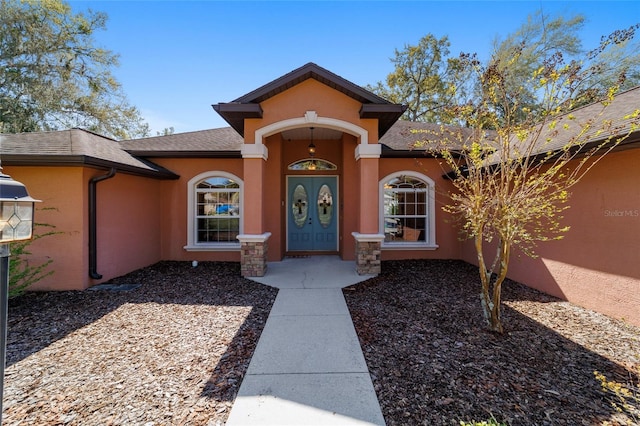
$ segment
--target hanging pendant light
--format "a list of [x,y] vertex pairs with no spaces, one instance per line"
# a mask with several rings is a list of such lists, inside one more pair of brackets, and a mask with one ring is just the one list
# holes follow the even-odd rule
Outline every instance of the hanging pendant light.
[[310,143],[308,147],[308,151],[311,158],[311,161],[309,165],[309,170],[316,170],[316,163],[315,159],[316,147],[313,142],[313,133],[314,127],[310,127]]
[[316,151],[316,147],[313,142],[313,133],[314,127],[310,127],[310,132],[311,134],[310,139],[310,143],[308,146],[308,151],[311,158],[313,158],[315,155]]

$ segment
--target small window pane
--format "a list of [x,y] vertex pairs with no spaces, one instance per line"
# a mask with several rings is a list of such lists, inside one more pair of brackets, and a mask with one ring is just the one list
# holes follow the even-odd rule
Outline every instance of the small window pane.
[[239,233],[239,218],[201,218],[197,220],[198,232],[198,242],[236,242],[236,238]]

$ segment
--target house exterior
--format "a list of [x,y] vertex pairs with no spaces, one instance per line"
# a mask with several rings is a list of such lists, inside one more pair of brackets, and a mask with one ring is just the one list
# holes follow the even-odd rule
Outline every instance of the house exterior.
[[[311,62],[231,102],[212,105],[231,127],[118,142],[80,129],[2,136],[2,158],[3,171],[26,185],[33,197],[43,200],[36,213],[36,222],[54,224],[59,234],[35,241],[31,248],[34,263],[52,258],[55,274],[34,285],[34,290],[80,290],[161,260],[240,262],[242,276],[264,276],[269,264],[290,256],[333,254],[354,262],[354,269],[361,274],[379,274],[382,259],[460,259],[475,262],[472,246],[459,240],[458,230],[442,208],[452,187],[437,159],[411,147],[415,139],[409,129],[434,126],[429,124],[398,121],[405,108],[385,100]],[[542,246],[537,259],[518,257],[511,263],[512,278],[549,293],[640,325],[640,239],[639,138],[637,133],[618,151],[603,159],[576,189],[567,220],[573,228],[565,240]],[[640,89],[626,96],[625,107],[640,105]]]

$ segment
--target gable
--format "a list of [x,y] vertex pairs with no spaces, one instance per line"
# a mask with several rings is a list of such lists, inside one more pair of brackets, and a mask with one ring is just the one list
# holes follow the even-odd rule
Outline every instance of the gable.
[[340,91],[335,90],[314,79],[309,79],[262,102],[261,106],[263,110],[260,127],[291,118],[303,116],[306,111],[315,111],[318,116],[329,117],[354,123],[358,123],[361,119],[359,112],[362,104],[356,100]]
[[262,103],[308,80],[312,79],[341,93],[361,104],[359,111],[360,118],[367,119],[377,119],[379,137],[384,134],[406,110],[406,106],[392,103],[337,75],[313,63],[309,63],[229,103],[220,103],[213,105],[214,110],[220,114],[240,135],[244,136],[244,119],[263,118],[263,112]]

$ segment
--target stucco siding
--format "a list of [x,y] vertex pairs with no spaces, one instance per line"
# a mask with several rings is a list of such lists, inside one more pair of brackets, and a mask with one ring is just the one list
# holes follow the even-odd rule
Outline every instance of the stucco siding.
[[[97,183],[97,263],[96,272],[103,277],[98,280],[90,280],[92,285],[152,264],[161,260],[161,212],[164,207],[161,203],[160,194],[161,181],[119,173],[113,177]],[[92,177],[106,174],[104,172],[92,170],[86,173],[88,182]]]
[[87,229],[86,186],[83,181],[83,169],[76,167],[42,167],[6,166],[3,171],[14,179],[23,183],[27,188],[31,196],[42,201],[36,204],[35,223],[51,225],[56,227],[35,226],[34,234],[41,234],[51,230],[57,234],[33,240],[27,249],[32,253],[29,257],[29,263],[33,266],[39,265],[49,260],[54,260],[47,270],[54,271],[53,275],[48,276],[30,287],[31,290],[78,290],[86,288],[87,282],[86,229]]

